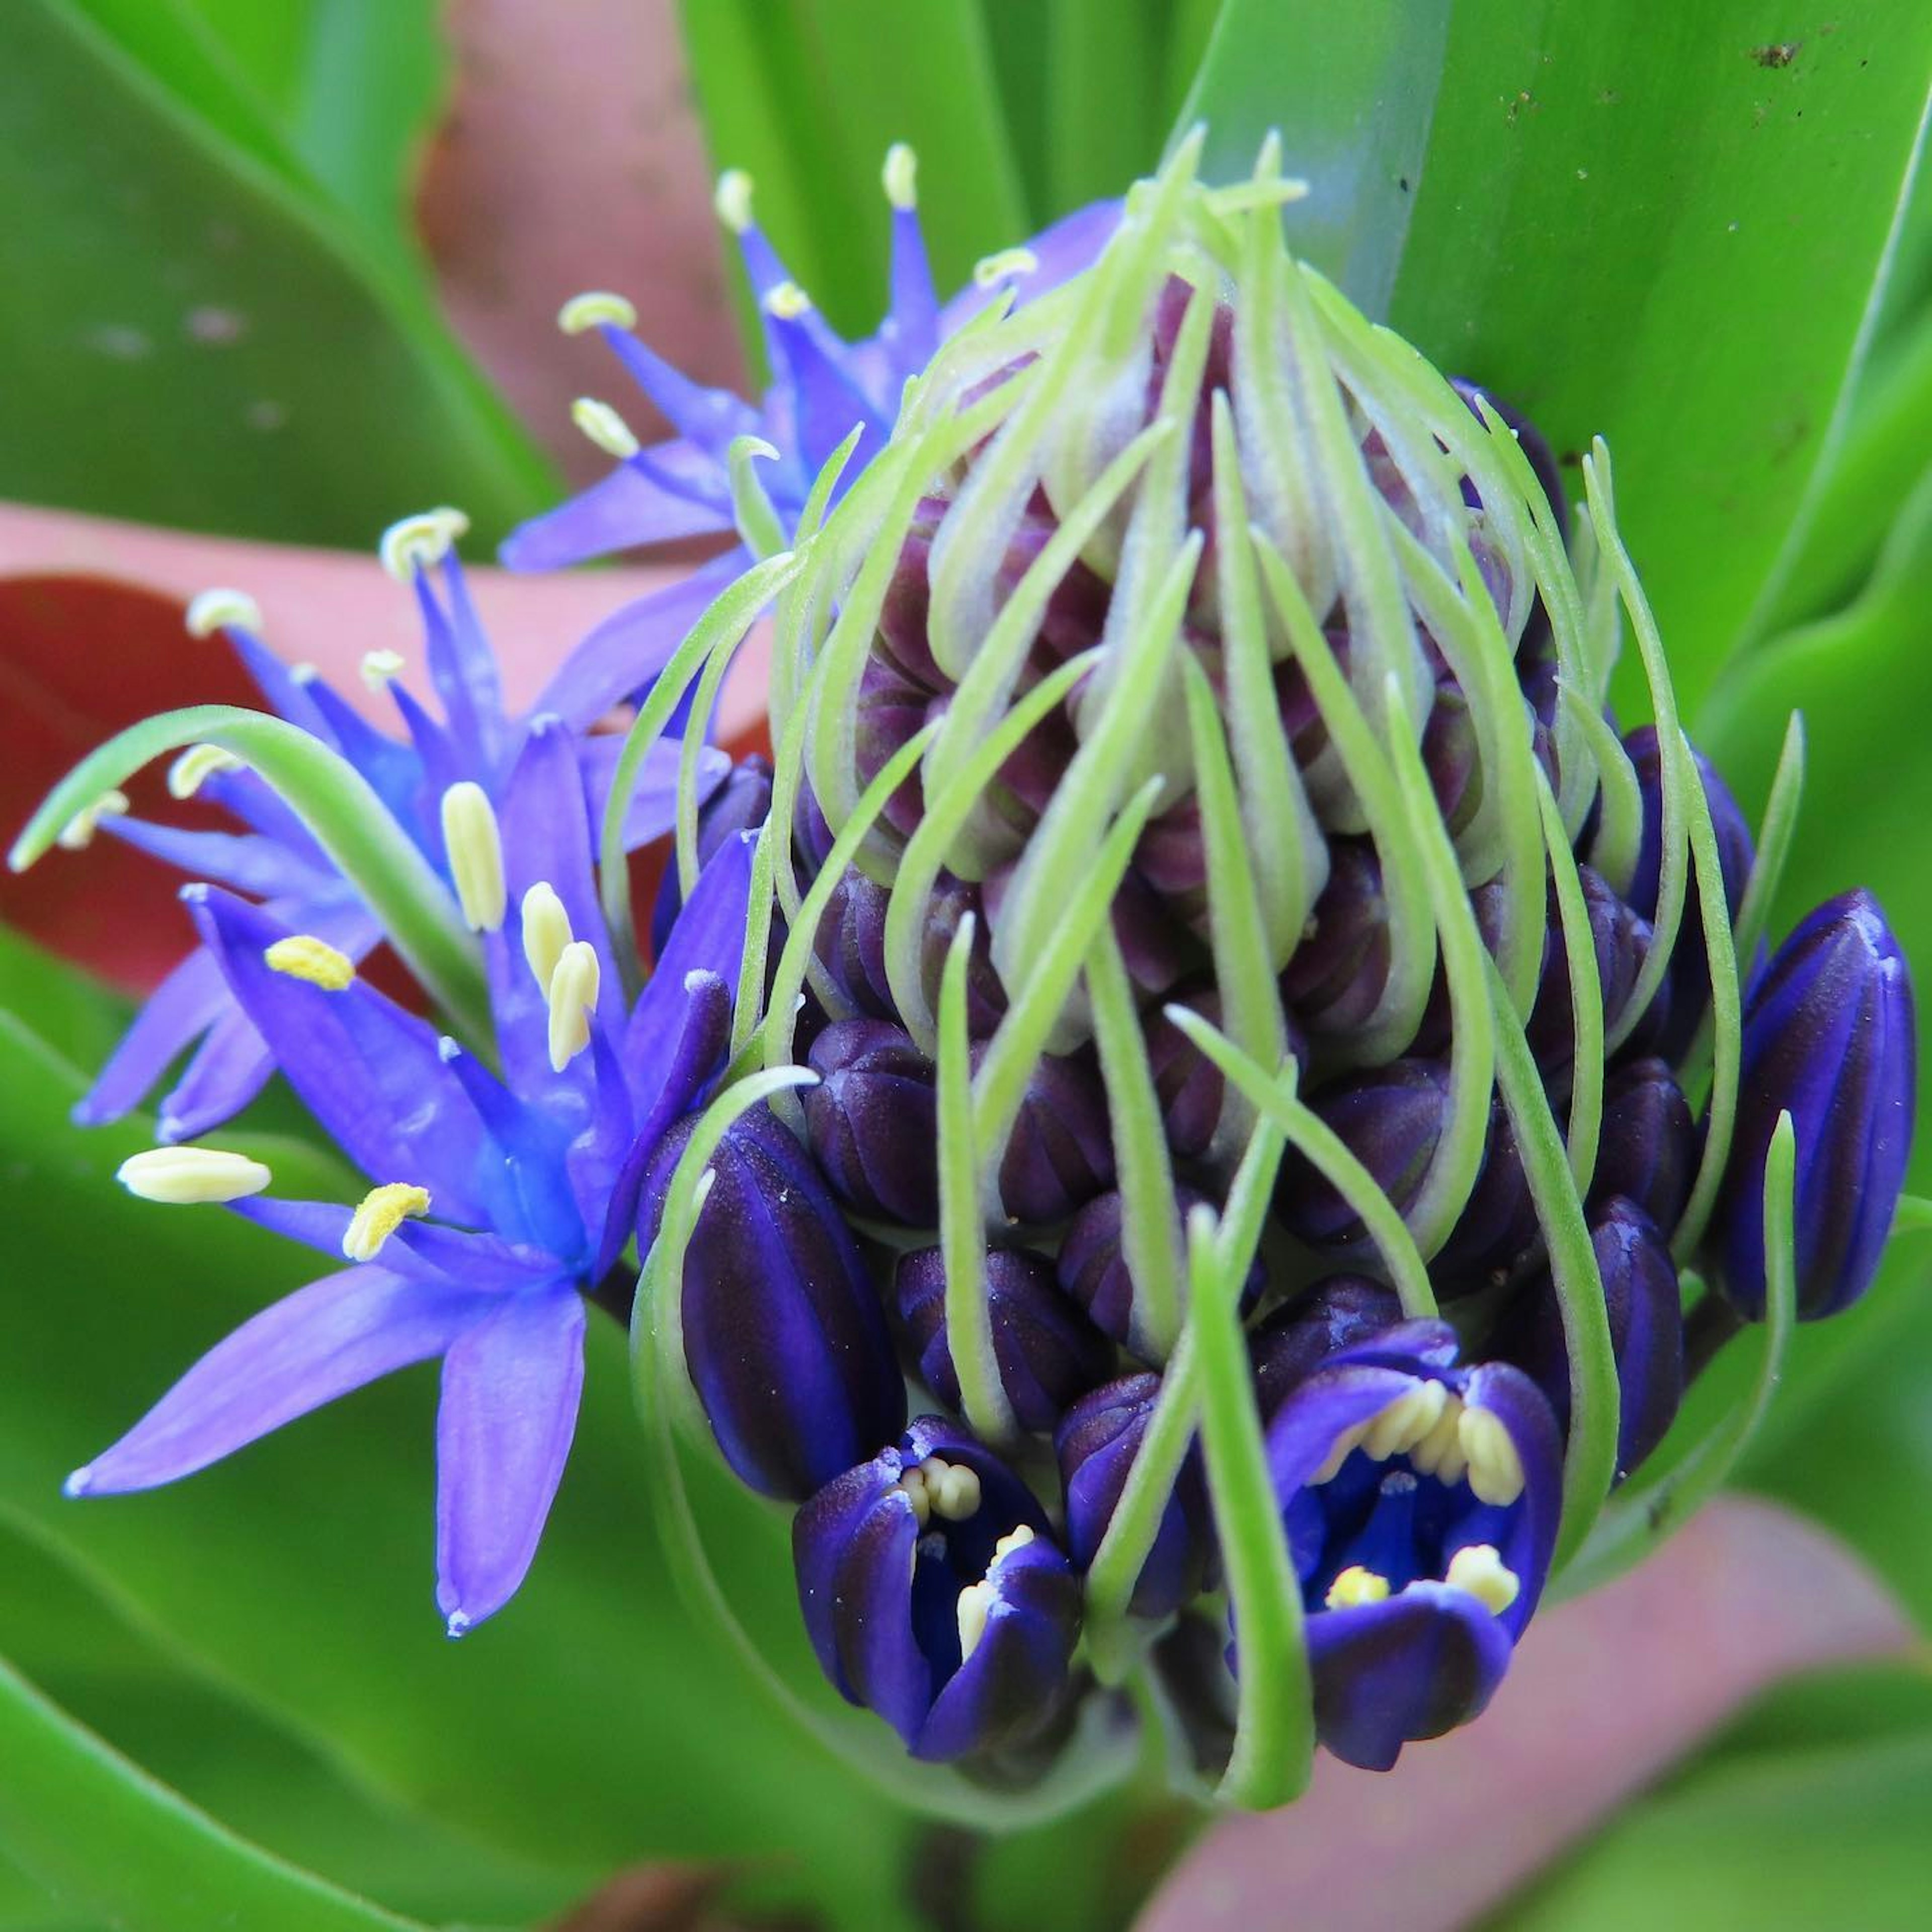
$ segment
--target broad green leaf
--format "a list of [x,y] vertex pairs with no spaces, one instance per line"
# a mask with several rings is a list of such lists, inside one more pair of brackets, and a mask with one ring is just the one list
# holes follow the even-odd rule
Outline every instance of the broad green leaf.
[[[154,70],[64,0],[21,0],[8,10],[6,59],[0,63],[0,177],[15,254],[34,271],[12,276],[0,314],[0,351],[9,375],[0,403],[0,494],[186,526],[360,547],[394,517],[458,496],[487,543],[550,494],[549,472],[455,344],[422,286],[367,244],[360,227],[312,186],[263,117],[247,113],[247,89],[182,41],[178,66]],[[166,15],[144,16],[158,44]]]
[[57,1895],[83,1904],[116,1922],[140,1925],[146,1932],[200,1932],[215,1924],[273,1925],[280,1932],[404,1932],[407,1923],[277,1860],[231,1834],[129,1763],[39,1694],[4,1660],[0,1660],[0,1760],[8,1768],[0,1783],[0,1843],[8,1858]]
[[1932,14],[1914,0],[1882,0],[1828,23],[1807,27],[1776,0],[1664,9],[1640,0],[1579,7],[1519,0],[1458,0],[1428,158],[1393,306],[1394,323],[1443,367],[1484,382],[1532,414],[1560,454],[1573,459],[1600,432],[1616,452],[1624,533],[1664,630],[1688,716],[1767,602],[1855,368],[1920,137],[1932,68]]
[[1290,245],[1338,284],[1373,320],[1385,317],[1429,146],[1452,0],[1359,0],[1344,9],[1319,0],[1225,0],[1175,127],[1176,137],[1198,121],[1208,127],[1202,172],[1208,181],[1240,180],[1251,172],[1263,137],[1273,130],[1281,135],[1284,173],[1308,181],[1310,194],[1284,212]]

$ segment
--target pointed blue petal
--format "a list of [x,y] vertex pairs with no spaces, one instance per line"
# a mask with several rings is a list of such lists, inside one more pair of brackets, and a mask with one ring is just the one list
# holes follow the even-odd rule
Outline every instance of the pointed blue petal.
[[759,426],[757,412],[750,404],[729,390],[699,384],[686,376],[629,332],[606,323],[600,332],[631,376],[676,431],[680,440],[722,456],[732,440],[740,435],[755,433]]
[[741,835],[725,842],[704,868],[691,896],[674,922],[670,938],[632,1014],[622,1050],[633,1091],[640,1109],[651,1106],[676,1056],[679,1032],[684,1023],[687,979],[694,971],[714,974],[735,991],[742,958],[754,837]]
[[231,1007],[231,997],[215,960],[199,948],[170,973],[143,1005],[86,1094],[74,1106],[72,1118],[78,1126],[98,1126],[117,1120],[136,1107],[183,1051]]
[[311,893],[340,884],[339,878],[319,872],[276,842],[259,835],[195,830],[126,817],[111,816],[101,820],[101,830],[194,878],[266,898]]
[[499,561],[507,568],[520,572],[547,572],[636,548],[730,530],[729,485],[718,458],[680,440],[653,447],[648,466],[640,459],[626,463],[560,506],[519,524],[499,548]]

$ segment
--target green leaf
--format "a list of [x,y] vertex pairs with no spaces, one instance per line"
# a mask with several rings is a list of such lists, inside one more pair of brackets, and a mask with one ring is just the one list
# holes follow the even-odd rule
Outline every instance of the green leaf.
[[1385,317],[1425,160],[1448,28],[1451,0],[1364,0],[1338,8],[1326,0],[1225,0],[1175,127],[1176,138],[1197,121],[1206,122],[1209,135],[1201,172],[1211,182],[1246,178],[1266,134],[1280,133],[1284,173],[1310,182],[1309,197],[1284,212],[1290,246],[1332,279],[1374,320]]
[[1572,458],[1600,432],[1616,454],[1626,538],[1665,634],[1688,716],[1768,602],[1856,364],[1920,137],[1932,64],[1932,14],[1912,0],[1881,0],[1827,26],[1798,30],[1780,0],[1661,10],[1639,0],[1584,7],[1460,0],[1426,164],[1394,302],[1394,323],[1442,366],[1487,383],[1533,416],[1558,452]]
[[24,0],[8,10],[7,59],[0,64],[0,176],[16,253],[34,272],[13,277],[0,315],[0,351],[9,374],[0,408],[0,494],[149,520],[262,537],[362,546],[394,518],[459,493],[485,544],[551,494],[551,476],[447,331],[422,283],[328,196],[242,82],[182,26],[178,8],[102,8],[128,34],[122,41],[63,0]]
[[256,1923],[285,1932],[404,1932],[408,1922],[335,1889],[234,1837],[113,1752],[38,1694],[11,1666],[0,1659],[0,1757],[8,1769],[0,1784],[0,1848],[50,1891],[148,1932],[203,1932],[209,1924]]

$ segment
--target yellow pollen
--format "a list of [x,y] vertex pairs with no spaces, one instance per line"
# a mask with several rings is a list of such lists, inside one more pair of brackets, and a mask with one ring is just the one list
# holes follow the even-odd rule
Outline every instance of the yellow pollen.
[[389,649],[375,649],[364,653],[359,662],[359,674],[366,688],[374,692],[383,688],[388,682],[400,675],[406,668],[406,660],[400,653]]
[[578,429],[601,451],[622,461],[638,454],[640,441],[620,415],[612,406],[594,398],[584,396],[575,400],[572,405],[572,417]]
[[1479,1501],[1496,1507],[1514,1504],[1523,1491],[1525,1478],[1520,1456],[1504,1424],[1494,1412],[1479,1408],[1465,1407],[1457,1427],[1460,1446],[1468,1460],[1467,1478],[1469,1486]]
[[1509,1608],[1520,1593],[1520,1580],[1502,1562],[1498,1550],[1491,1545],[1468,1546],[1457,1551],[1451,1559],[1444,1580],[1448,1586],[1473,1596],[1493,1613],[1500,1614]]
[[896,211],[907,212],[916,207],[916,157],[911,146],[904,142],[895,142],[887,151],[882,171],[882,186],[889,203]]
[[547,988],[549,1010],[548,1047],[552,1070],[560,1072],[590,1044],[590,1015],[598,997],[601,971],[596,951],[589,941],[572,940],[562,950]]
[[470,526],[468,517],[461,511],[444,506],[399,520],[385,531],[379,543],[380,560],[392,576],[404,583],[411,581],[418,569],[425,569],[442,560]]
[[1432,1381],[1422,1382],[1392,1402],[1370,1423],[1360,1446],[1372,1459],[1380,1461],[1406,1451],[1428,1436],[1442,1415],[1448,1393],[1442,1384]]
[[264,962],[273,970],[332,992],[344,991],[356,979],[356,968],[351,960],[337,948],[313,934],[291,935],[272,943],[264,952]]
[[776,284],[765,294],[762,305],[766,312],[779,320],[796,320],[811,311],[813,305],[810,298],[796,283],[788,281]]
[[1354,1450],[1361,1445],[1367,1424],[1359,1424],[1340,1433],[1335,1439],[1324,1461],[1308,1480],[1310,1486],[1322,1485],[1333,1479]]
[[524,955],[540,989],[548,996],[557,963],[574,938],[568,911],[551,885],[541,880],[528,889],[521,903],[520,916]]
[[205,639],[221,629],[237,628],[259,632],[262,623],[261,612],[255,600],[243,592],[230,588],[212,588],[198,593],[188,604],[184,626],[193,637]]
[[750,175],[742,170],[730,169],[719,176],[714,194],[714,208],[719,222],[734,235],[743,235],[752,225],[753,179]]
[[1351,1565],[1338,1574],[1325,1595],[1324,1605],[1329,1610],[1343,1610],[1371,1605],[1386,1600],[1391,1592],[1388,1579],[1360,1565]]
[[931,1512],[949,1521],[963,1522],[977,1513],[982,1498],[980,1479],[972,1469],[935,1456],[926,1458],[914,1472],[920,1477]]
[[1468,1466],[1468,1458],[1460,1442],[1460,1425],[1463,1408],[1460,1400],[1445,1393],[1445,1401],[1438,1419],[1426,1436],[1408,1451],[1412,1466],[1420,1474],[1432,1476],[1447,1484],[1460,1480]]
[[57,844],[65,850],[82,850],[90,846],[102,818],[125,814],[130,808],[130,802],[125,794],[118,790],[110,790],[78,812],[64,826],[57,836]]
[[930,1520],[932,1504],[923,1464],[902,1472],[896,1485],[908,1497],[919,1527],[923,1528]]
[[992,1568],[997,1568],[1001,1562],[1033,1544],[1035,1540],[1035,1533],[1029,1525],[1020,1524],[996,1542]]
[[558,326],[566,334],[575,335],[606,324],[627,330],[634,328],[638,317],[634,305],[624,296],[610,291],[586,291],[574,296],[564,303],[557,316]]
[[129,1157],[118,1169],[116,1178],[129,1192],[143,1199],[176,1204],[228,1202],[257,1193],[268,1186],[273,1177],[268,1167],[244,1155],[210,1148],[182,1146],[155,1148]]
[[992,1610],[999,1600],[997,1586],[988,1579],[976,1582],[962,1591],[957,1600],[956,1614],[961,1648],[962,1666],[971,1657],[984,1635]]
[[487,795],[477,784],[465,779],[450,786],[442,795],[440,809],[442,830],[450,869],[465,922],[473,932],[494,932],[501,928],[508,904],[500,836],[496,814]]
[[194,796],[208,777],[218,772],[243,769],[244,760],[218,746],[211,744],[198,744],[185,748],[170,764],[165,782],[170,796],[182,801]]
[[1025,248],[1013,248],[986,256],[976,264],[973,274],[976,286],[988,290],[1004,281],[1036,272],[1039,266],[1038,257]]
[[419,1217],[428,1213],[431,1197],[422,1186],[405,1183],[390,1183],[377,1186],[368,1193],[356,1210],[342,1240],[343,1253],[352,1262],[365,1262],[373,1259],[405,1218]]

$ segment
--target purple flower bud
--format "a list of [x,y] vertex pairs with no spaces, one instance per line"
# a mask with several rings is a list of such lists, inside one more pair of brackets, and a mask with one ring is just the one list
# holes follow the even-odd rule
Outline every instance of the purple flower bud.
[[1447,1300],[1496,1286],[1510,1276],[1539,1239],[1539,1225],[1507,1109],[1499,1096],[1492,1097],[1484,1156],[1469,1197],[1446,1242],[1432,1261],[1430,1270],[1439,1298]]
[[910,1227],[934,1227],[938,1216],[936,1102],[934,1067],[902,1029],[886,1021],[860,1019],[828,1025],[812,1044],[808,1062],[820,1080],[802,1096],[812,1154],[835,1192],[862,1214]]
[[1382,1330],[1340,1351],[1288,1393],[1268,1427],[1268,1460],[1306,1609],[1318,1738],[1336,1756],[1366,1768],[1388,1768],[1406,1742],[1438,1736],[1480,1714],[1499,1682],[1547,1577],[1560,1509],[1562,1451],[1556,1420],[1536,1384],[1516,1368],[1496,1364],[1460,1368],[1454,1331],[1442,1322],[1414,1321]]
[[[859,683],[855,729],[855,769],[860,784],[868,784],[897,752],[944,706],[945,700],[904,677],[881,658],[868,658]],[[924,814],[923,786],[916,769],[905,778],[886,803],[881,817],[884,823],[907,836],[916,829]]]
[[[1076,1215],[1063,1238],[1058,1258],[1058,1281],[1066,1295],[1084,1309],[1097,1328],[1144,1360],[1158,1359],[1146,1337],[1124,1247],[1124,1202],[1120,1191],[1111,1190],[1091,1201]],[[1197,1189],[1178,1180],[1174,1186],[1175,1203],[1182,1225],[1196,1206],[1216,1204]],[[1257,1258],[1244,1283],[1241,1306],[1244,1314],[1257,1303],[1265,1283],[1265,1271]]]
[[1591,1205],[1597,1208],[1614,1196],[1622,1196],[1642,1210],[1666,1234],[1674,1230],[1689,1199],[1698,1153],[1696,1137],[1688,1103],[1664,1061],[1648,1057],[1613,1068],[1606,1082],[1599,1150],[1591,1195]]
[[[1070,1402],[1108,1377],[1115,1365],[1113,1347],[1060,1289],[1050,1260],[1028,1250],[994,1249],[986,1257],[986,1290],[996,1364],[1007,1400],[1021,1429],[1042,1434],[1052,1430]],[[898,1262],[894,1285],[894,1303],[908,1334],[921,1378],[943,1404],[956,1411],[962,1406],[946,1322],[946,1270],[942,1251],[936,1247],[905,1254]]]
[[1737,1122],[1710,1238],[1716,1275],[1729,1299],[1752,1319],[1762,1316],[1766,1288],[1762,1225],[1766,1160],[1780,1112],[1791,1112],[1796,1136],[1795,1219],[1798,1313],[1807,1319],[1834,1314],[1859,1298],[1876,1274],[1903,1186],[1914,1122],[1916,1026],[1910,971],[1881,909],[1870,894],[1859,890],[1826,902],[1810,914],[1784,943],[1752,992],[1745,1012]]
[[1315,1041],[1355,1032],[1373,1015],[1387,986],[1390,962],[1390,936],[1380,866],[1371,842],[1365,839],[1336,839],[1330,842],[1329,879],[1316,904],[1310,928],[1280,977],[1282,999],[1295,1018]]
[[[1703,938],[1700,897],[1694,867],[1688,879],[1681,926],[1665,981],[1671,997],[1667,1021],[1658,1034],[1653,1049],[1674,1065],[1680,1061],[1695,1037],[1710,1000],[1710,970]],[[1629,734],[1623,742],[1635,770],[1642,803],[1642,825],[1634,870],[1627,896],[1630,904],[1646,920],[1655,918],[1661,872],[1661,757],[1654,727],[1646,726]],[[1714,823],[1726,907],[1734,922],[1753,867],[1755,848],[1749,828],[1725,782],[1701,753],[1693,753]]]
[[826,1676],[849,1702],[876,1712],[894,1727],[914,1757],[940,1762],[1011,1747],[1037,1733],[1051,1721],[1066,1694],[1081,1613],[1078,1578],[1052,1540],[1046,1516],[1024,1484],[968,1434],[938,1418],[917,1419],[897,1444],[830,1481],[801,1508],[794,1522],[793,1544],[801,1611]]
[[[1142,1441],[1160,1386],[1160,1376],[1150,1372],[1127,1376],[1095,1389],[1069,1408],[1055,1434],[1054,1447],[1064,1488],[1069,1549],[1076,1567],[1084,1571],[1094,1560],[1108,1528]],[[1197,1444],[1191,1449],[1164,1508],[1154,1542],[1130,1597],[1129,1608],[1136,1616],[1156,1619],[1173,1613],[1204,1588],[1214,1566],[1215,1547],[1211,1515]]]
[[[1211,1060],[1158,1008],[1144,1018],[1143,1030],[1168,1149],[1184,1161],[1199,1159],[1208,1152],[1220,1123],[1225,1098],[1225,1078]],[[1217,992],[1208,989],[1184,994],[1173,1002],[1193,1011],[1217,1026],[1222,1010]]]
[[[1128,868],[1111,908],[1111,921],[1130,980],[1144,993],[1163,994],[1198,964],[1200,947],[1182,918],[1135,868]],[[982,902],[991,928],[996,930],[1015,865],[1010,862],[993,868],[982,884]]]
[[[1434,1060],[1400,1059],[1381,1067],[1342,1076],[1312,1097],[1309,1104],[1366,1168],[1397,1211],[1406,1212],[1420,1191],[1442,1130],[1449,1088],[1448,1070]],[[1340,1250],[1366,1239],[1365,1229],[1352,1207],[1298,1152],[1291,1151],[1282,1165],[1276,1196],[1279,1212],[1292,1233],[1318,1250]]]
[[1396,1324],[1402,1319],[1400,1299],[1393,1289],[1363,1276],[1343,1274],[1327,1276],[1276,1310],[1252,1332],[1250,1341],[1260,1414],[1266,1424],[1295,1387],[1337,1352]]
[[[801,1499],[904,1424],[905,1394],[878,1295],[850,1232],[803,1149],[766,1108],[745,1114],[723,1137],[710,1165],[716,1178],[697,1221],[686,1256],[680,1299],[686,1360],[698,1396],[726,1461],[746,1484],[769,1496]],[[669,1181],[696,1122],[689,1117],[663,1138],[644,1174],[639,1214],[639,1243],[647,1249],[661,1227]]]
[[[760,830],[769,814],[772,788],[772,767],[766,759],[754,754],[735,764],[724,782],[705,802],[698,816],[697,847],[700,868],[732,835]],[[653,958],[662,956],[682,900],[674,857],[669,861],[653,908],[651,933]]]
[[992,958],[990,924],[982,915],[980,890],[947,872],[941,872],[929,902],[921,938],[921,982],[930,1009],[936,1012],[945,964],[961,919],[969,913],[975,916],[976,923],[966,974],[967,1018],[969,1040],[979,1040],[992,1036],[1007,1007],[1006,994]]
[[1453,680],[1439,680],[1436,698],[1420,747],[1438,808],[1451,837],[1461,834],[1473,818],[1482,798],[1481,750],[1475,722],[1468,698]]
[[890,897],[886,889],[851,867],[838,879],[813,938],[814,952],[832,981],[862,1013],[896,1022],[900,1017],[893,1004],[884,960],[884,925]]
[[[1678,1280],[1666,1241],[1651,1218],[1631,1202],[1619,1198],[1609,1201],[1594,1220],[1592,1242],[1602,1280],[1611,1340],[1619,1378],[1618,1480],[1634,1473],[1664,1438],[1681,1402],[1684,1382],[1684,1329]],[[1521,1367],[1541,1388],[1567,1437],[1570,1402],[1570,1366],[1559,1303],[1546,1270],[1534,1280],[1500,1325],[1491,1346],[1496,1355]]]
[[[1063,1221],[1112,1183],[1116,1170],[1104,1085],[1090,1054],[1043,1055],[1032,1075],[999,1169],[1000,1198],[1006,1212],[1016,1221],[1042,1226]],[[975,1044],[971,1063],[976,1072],[984,1049]]]

